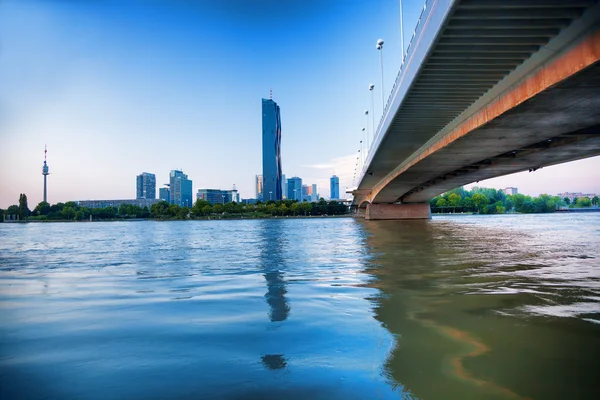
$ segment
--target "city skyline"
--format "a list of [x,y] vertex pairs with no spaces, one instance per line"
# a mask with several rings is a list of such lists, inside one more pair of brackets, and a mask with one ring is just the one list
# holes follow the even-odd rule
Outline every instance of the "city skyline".
[[[333,0],[324,5],[313,1],[266,2],[256,5],[235,2],[235,14],[221,3],[201,2],[191,5],[162,1],[146,4],[124,1],[117,6],[101,2],[23,1],[9,0],[0,3],[0,37],[4,38],[0,71],[0,136],[5,150],[0,167],[0,209],[16,203],[20,193],[27,194],[31,207],[43,200],[42,145],[48,144],[48,201],[52,203],[87,199],[132,198],[131,179],[142,171],[156,172],[181,169],[194,179],[194,188],[210,187],[229,188],[236,184],[243,198],[255,197],[255,175],[261,173],[260,110],[257,99],[269,96],[270,88],[284,112],[282,150],[282,170],[320,186],[322,197],[329,198],[329,178],[333,173],[340,177],[340,192],[349,188],[365,121],[364,110],[370,107],[369,82],[375,82],[375,96],[379,97],[379,54],[372,45],[379,36],[386,40],[384,86],[390,88],[400,65],[398,14],[377,12],[384,3],[389,11],[398,4],[378,0],[346,6],[345,2]],[[499,188],[515,186],[524,194],[571,192],[600,192],[600,156],[473,184]],[[422,5],[405,2],[405,37],[410,38]],[[382,110],[376,101],[373,116],[376,125]],[[278,30],[278,45],[273,47],[272,30]],[[149,35],[155,39],[150,47],[147,40]],[[158,179],[164,184],[163,172]]]

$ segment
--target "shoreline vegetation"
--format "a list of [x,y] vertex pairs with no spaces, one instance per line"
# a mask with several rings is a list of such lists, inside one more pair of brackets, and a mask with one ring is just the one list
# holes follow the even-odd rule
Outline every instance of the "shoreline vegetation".
[[294,217],[299,218],[317,217],[350,216],[348,207],[341,202],[331,201],[327,202],[322,198],[317,202],[299,202],[295,200],[268,201],[263,203],[259,201],[255,204],[246,204],[233,202],[213,205],[209,202],[204,200],[197,200],[191,208],[170,204],[165,201],[154,204],[149,208],[126,204],[122,204],[118,207],[92,208],[81,207],[75,202],[59,203],[52,205],[42,201],[31,212],[28,207],[26,195],[20,194],[19,205],[10,206],[7,210],[0,210],[0,221],[4,221],[4,215],[18,216],[20,222],[68,222],[72,221],[159,220],[198,220],[231,219],[262,219]]
[[458,214],[467,212],[481,214],[494,214],[517,213],[521,214],[536,213],[551,213],[565,210],[586,209],[591,209],[598,206],[599,200],[597,195],[592,199],[585,197],[577,198],[572,201],[568,197],[563,198],[542,194],[537,197],[526,196],[522,194],[508,195],[501,191],[495,189],[475,187],[468,191],[460,187],[430,199],[431,214]]
[[[248,204],[232,202],[214,205],[204,200],[197,200],[191,208],[170,204],[165,201],[154,204],[149,208],[126,204],[117,207],[91,208],[81,207],[75,202],[57,203],[53,205],[42,201],[31,211],[28,207],[26,194],[20,194],[19,204],[10,206],[7,210],[0,209],[0,222],[4,222],[4,216],[17,216],[20,222],[42,222],[150,220],[215,220],[295,218],[328,217],[347,217],[353,215],[344,203],[333,201],[327,201],[322,198],[317,202],[299,202],[295,200],[286,200],[262,202],[258,201],[254,204]],[[506,214],[548,213],[570,211],[592,211],[598,209],[599,202],[598,195],[591,199],[584,197],[571,200],[545,194],[535,197],[527,196],[522,194],[508,195],[496,189],[474,187],[470,191],[460,187],[430,199],[431,212],[435,215]]]

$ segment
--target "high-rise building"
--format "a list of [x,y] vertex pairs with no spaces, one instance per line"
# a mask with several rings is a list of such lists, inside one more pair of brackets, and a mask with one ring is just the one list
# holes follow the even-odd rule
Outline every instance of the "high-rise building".
[[280,148],[281,144],[281,128],[280,107],[271,99],[262,99],[262,145],[263,167],[263,200],[282,200],[282,173]]
[[333,175],[330,179],[330,199],[338,199],[340,198],[339,187],[339,178],[335,175]]
[[501,193],[502,192],[506,195],[514,195],[518,194],[518,188],[512,187],[506,187],[508,188],[500,189]]
[[302,179],[298,177],[293,177],[288,179],[287,180],[288,184],[287,193],[287,199],[293,200],[302,201]]
[[169,189],[168,187],[164,187],[159,189],[159,198],[160,200],[170,202],[170,196]]
[[192,181],[188,179],[188,176],[181,171],[177,170],[172,170],[170,173],[170,185],[169,193],[170,203],[179,205],[181,207],[187,206],[188,207],[193,207]]
[[286,175],[284,174],[282,174],[282,180],[281,178],[282,188],[282,199],[286,199],[287,197],[287,182]]
[[144,172],[136,177],[136,199],[156,199],[156,176],[153,174]]
[[317,186],[316,184],[312,184],[311,201],[312,202],[316,202],[319,200],[317,190]]
[[239,195],[235,188],[231,190],[209,189],[198,189],[196,196],[197,200],[204,200],[209,202],[214,205],[217,204],[223,204],[231,202],[240,202]]
[[263,175],[256,175],[255,185],[256,199],[262,199],[263,189]]

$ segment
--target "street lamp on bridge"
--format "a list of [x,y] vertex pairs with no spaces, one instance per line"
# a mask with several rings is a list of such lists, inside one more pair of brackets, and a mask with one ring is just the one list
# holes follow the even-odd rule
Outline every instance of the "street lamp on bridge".
[[385,105],[384,100],[384,95],[383,74],[383,48],[384,42],[381,38],[377,40],[377,42],[376,49],[380,51],[380,60],[381,80],[381,88],[382,108],[382,116],[383,114]]
[[[374,123],[374,87],[375,87],[373,83],[370,83],[369,86],[369,90],[371,93],[371,111],[372,123],[373,135],[375,138],[375,128],[376,130]],[[367,125],[368,127],[368,123],[367,121]]]

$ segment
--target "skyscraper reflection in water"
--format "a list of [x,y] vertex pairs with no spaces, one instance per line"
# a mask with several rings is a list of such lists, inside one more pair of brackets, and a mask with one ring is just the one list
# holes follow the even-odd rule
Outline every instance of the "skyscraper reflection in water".
[[284,273],[281,269],[284,264],[283,250],[286,244],[285,234],[282,225],[279,221],[268,221],[262,221],[260,232],[262,248],[261,253],[261,267],[264,272],[263,274],[267,283],[267,291],[264,296],[269,306],[269,317],[272,322],[278,322],[285,321],[288,317],[290,311],[290,307],[285,296],[287,292],[284,277]]

